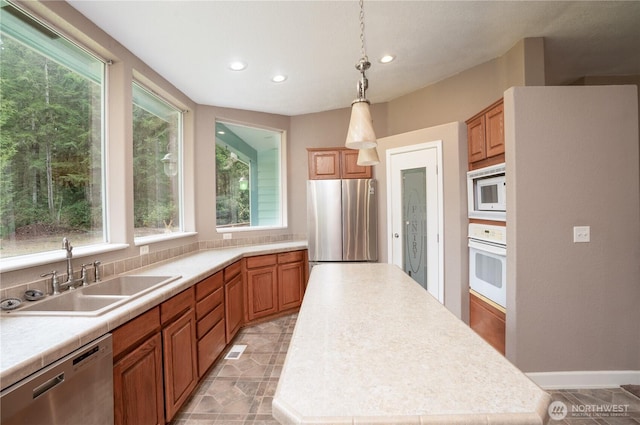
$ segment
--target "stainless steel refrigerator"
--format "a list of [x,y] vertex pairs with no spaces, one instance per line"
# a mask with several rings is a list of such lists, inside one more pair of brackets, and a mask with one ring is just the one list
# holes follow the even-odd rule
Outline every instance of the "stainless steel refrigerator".
[[377,194],[376,179],[344,179],[342,180],[309,180],[307,186],[307,204],[309,260],[313,262],[364,261],[377,261]]

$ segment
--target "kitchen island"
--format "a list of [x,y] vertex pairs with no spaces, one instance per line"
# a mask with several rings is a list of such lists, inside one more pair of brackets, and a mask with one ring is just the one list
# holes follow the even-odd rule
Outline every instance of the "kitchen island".
[[344,263],[314,266],[273,401],[273,416],[282,424],[510,424],[544,424],[548,419],[547,409],[552,398],[457,318],[399,268],[388,264],[354,264]]

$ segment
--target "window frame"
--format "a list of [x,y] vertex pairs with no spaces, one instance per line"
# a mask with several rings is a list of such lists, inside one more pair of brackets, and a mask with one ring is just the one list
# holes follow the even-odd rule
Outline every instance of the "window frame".
[[[78,256],[86,256],[118,250],[126,248],[128,244],[110,242],[109,204],[112,200],[109,191],[109,182],[106,164],[107,164],[108,134],[109,120],[108,116],[109,104],[108,88],[109,84],[109,66],[111,62],[85,44],[70,36],[60,27],[51,23],[32,10],[10,0],[6,0],[9,6],[14,8],[25,15],[37,25],[42,26],[42,31],[48,31],[55,34],[67,43],[100,63],[100,69],[98,73],[101,79],[100,84],[101,101],[100,110],[100,160],[99,165],[101,169],[100,173],[102,230],[102,241],[74,247],[74,254]],[[8,272],[46,264],[66,259],[66,254],[59,250],[47,250],[4,258],[0,258],[0,273]],[[93,79],[89,70],[85,76],[83,71],[76,69],[79,63],[74,61],[74,53],[65,52],[56,46],[50,51],[42,52],[43,46],[36,41],[36,45],[31,47],[34,51],[43,56],[50,56],[55,53],[64,55],[58,60],[51,59],[55,62],[67,63],[72,65],[63,65],[86,78]],[[30,34],[22,36],[30,39]]]
[[[258,226],[232,227],[218,227],[217,222],[217,209],[213,219],[216,233],[220,234],[275,230],[288,229],[288,215],[287,162],[287,131],[283,129],[252,123],[221,117],[216,117],[214,125],[214,153],[218,138],[216,131],[216,124],[219,123],[245,127],[268,131],[280,134],[279,159],[278,175],[279,179],[280,195],[280,200],[279,204],[280,212],[280,219],[278,224]],[[217,203],[217,194],[215,188],[213,193]],[[214,176],[217,180],[217,168]],[[250,203],[254,202],[250,199]]]
[[[143,91],[174,109],[179,113],[178,126],[177,157],[178,172],[176,176],[177,180],[178,194],[177,202],[179,221],[179,230],[174,232],[134,237],[134,245],[139,246],[157,242],[189,236],[194,234],[194,232],[187,232],[185,224],[186,211],[185,206],[184,150],[185,128],[185,108],[166,94],[160,94],[161,90],[151,88],[149,82],[145,82],[143,78],[134,76],[131,82],[132,94],[134,85],[136,85]],[[132,128],[133,126],[133,94],[131,103],[132,113]],[[135,234],[135,223],[130,230]],[[135,169],[131,177],[135,178]],[[135,159],[132,154],[131,160]],[[132,192],[134,187],[131,187]]]

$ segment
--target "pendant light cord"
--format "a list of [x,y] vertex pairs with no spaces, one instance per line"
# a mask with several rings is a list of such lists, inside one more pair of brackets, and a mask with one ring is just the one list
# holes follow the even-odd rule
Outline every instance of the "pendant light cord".
[[359,0],[360,14],[359,13],[360,24],[360,28],[361,50],[362,59],[363,59],[368,62],[368,58],[366,54],[365,47],[365,42],[364,31],[365,27],[364,20],[364,15],[363,0]]

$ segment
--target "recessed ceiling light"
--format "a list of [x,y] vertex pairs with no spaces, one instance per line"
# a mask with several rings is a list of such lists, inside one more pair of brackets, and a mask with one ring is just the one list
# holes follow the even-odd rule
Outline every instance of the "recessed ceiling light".
[[239,71],[244,70],[247,66],[248,65],[244,62],[240,61],[234,61],[229,64],[229,69],[233,70],[234,71]]
[[226,133],[222,130],[218,130],[217,133],[218,134],[223,135]]
[[392,62],[395,58],[395,56],[393,55],[385,55],[381,57],[379,61],[384,64]]
[[287,76],[283,75],[276,75],[272,77],[272,81],[275,83],[279,83],[284,82],[287,78]]

